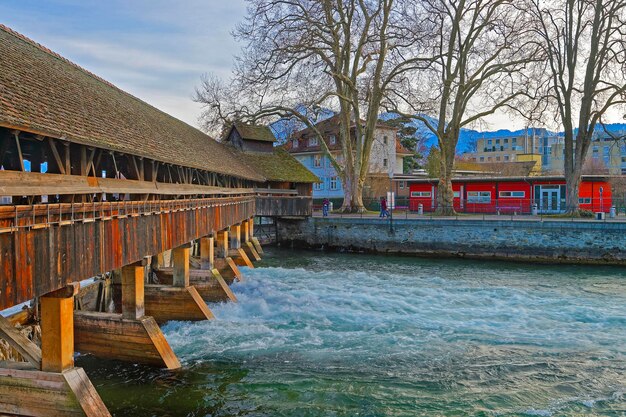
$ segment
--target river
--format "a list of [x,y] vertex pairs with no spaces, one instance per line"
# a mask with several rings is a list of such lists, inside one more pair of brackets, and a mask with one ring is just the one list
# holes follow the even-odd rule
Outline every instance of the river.
[[162,330],[183,364],[183,370],[172,372],[80,356],[76,364],[84,367],[113,416],[515,416],[626,415],[626,271],[622,268],[564,266],[322,253],[271,249],[256,269],[245,271],[245,281],[232,285],[240,303],[209,305],[218,319],[208,322],[189,323],[169,322]]

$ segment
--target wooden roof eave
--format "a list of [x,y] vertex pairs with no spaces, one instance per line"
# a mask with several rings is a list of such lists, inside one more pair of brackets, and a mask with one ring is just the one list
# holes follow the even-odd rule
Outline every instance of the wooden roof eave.
[[121,179],[90,177],[85,176],[27,172],[17,171],[0,171],[0,195],[7,196],[63,195],[80,194],[97,194],[101,193],[116,194],[144,194],[167,195],[241,195],[254,193],[253,188],[235,188],[208,186],[193,184],[177,184]]
[[14,125],[0,120],[0,127],[48,137],[55,139],[90,147],[97,148],[135,156],[153,160],[163,164],[169,164],[196,169],[218,174],[246,180],[259,181],[266,181],[267,179],[260,175],[256,177],[251,177],[212,170],[205,167],[201,167],[190,165],[181,165],[176,162],[160,160],[146,154],[140,152],[132,153],[127,150],[119,148],[104,148],[100,145],[94,143],[88,139],[65,134],[64,132],[55,132],[34,128],[30,126],[18,125]]

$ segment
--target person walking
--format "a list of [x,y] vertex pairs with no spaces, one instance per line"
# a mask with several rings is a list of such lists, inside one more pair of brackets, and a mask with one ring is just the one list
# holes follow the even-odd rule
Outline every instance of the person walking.
[[325,198],[323,201],[322,207],[323,211],[323,217],[327,217],[329,212],[330,202],[328,198]]
[[381,197],[380,200],[380,213],[379,217],[383,218],[388,216],[387,203],[387,201],[385,197]]

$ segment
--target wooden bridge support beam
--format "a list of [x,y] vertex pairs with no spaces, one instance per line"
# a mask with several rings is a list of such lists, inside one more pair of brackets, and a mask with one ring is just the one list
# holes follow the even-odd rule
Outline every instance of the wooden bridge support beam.
[[173,266],[174,270],[173,281],[173,286],[178,287],[189,287],[189,271],[190,249],[191,245],[185,243],[185,245],[175,248],[172,251]]
[[[205,302],[215,302],[232,301],[236,303],[237,299],[224,279],[217,268],[210,270],[198,269],[192,268],[190,271],[190,282]],[[172,268],[162,268],[156,272],[160,282],[166,284],[172,282],[172,278],[173,272]]]
[[164,323],[171,320],[194,321],[213,319],[214,316],[205,303],[194,286],[190,285],[190,244],[186,244],[172,250],[173,267],[172,286],[166,285],[146,285],[145,290],[145,304],[146,314],[154,317],[157,323]]
[[121,272],[121,314],[80,311],[74,312],[74,326],[76,337],[76,349],[81,352],[104,358],[114,359],[157,366],[172,369],[180,368],[180,363],[153,317],[145,316],[145,306],[144,301],[145,283],[144,279],[146,260],[122,267]]
[[250,233],[250,240],[251,240],[253,244],[255,249],[260,256],[264,253],[260,243],[257,237],[254,236],[254,217],[253,217],[248,220]]
[[246,243],[250,241],[250,224],[248,220],[245,220],[242,224],[242,244],[248,244]]
[[249,258],[255,261],[259,261],[262,259],[253,244],[251,230],[253,230],[253,219],[249,219],[242,222],[243,232],[243,239],[242,246]]
[[241,248],[241,228],[242,230],[241,224],[238,224],[230,226],[229,234],[230,238],[230,245],[231,249],[237,249]]
[[[73,284],[41,297],[41,323],[42,339],[41,356],[38,358],[38,348],[28,339],[20,341],[32,355],[28,355],[29,363],[22,362],[4,363],[0,371],[0,415],[47,417],[75,416],[88,417],[107,417],[111,416],[83,369],[74,367],[74,341],[73,318],[74,296],[78,292],[79,284]],[[12,342],[20,340],[13,336]],[[3,329],[11,333],[11,329]],[[41,362],[41,368],[36,367]]]
[[244,278],[243,277],[234,260],[230,257],[229,248],[229,231],[225,230],[217,232],[217,257],[214,261],[215,267],[228,284],[230,284],[236,279],[240,281]]
[[214,269],[214,239],[211,235],[211,237],[204,237],[200,239],[200,268],[204,270],[210,270]]
[[217,233],[217,253],[218,257],[223,258],[229,257],[228,252],[229,252],[228,231],[224,230]]
[[75,284],[48,294],[40,298],[41,306],[41,345],[42,355],[41,370],[45,372],[55,372],[59,373],[74,367],[74,337],[73,320],[74,296],[78,291],[79,285]]
[[254,269],[254,266],[246,253],[243,249],[241,243],[241,231],[242,227],[241,224],[237,224],[230,227],[230,247],[229,253],[230,257],[234,260],[236,265],[242,266],[246,266]]

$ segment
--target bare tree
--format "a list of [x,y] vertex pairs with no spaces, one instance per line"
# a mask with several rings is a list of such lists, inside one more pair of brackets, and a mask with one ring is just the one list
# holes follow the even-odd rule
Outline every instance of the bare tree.
[[626,58],[626,0],[532,0],[537,31],[546,59],[546,90],[544,101],[550,108],[555,110],[556,120],[564,128],[564,169],[566,181],[566,201],[568,213],[579,212],[579,188],[585,160],[597,126],[602,124],[603,117],[610,111],[625,104],[626,80],[624,73]]
[[[528,91],[533,89],[533,78],[527,71],[530,63],[537,58],[537,48],[532,39],[532,33],[527,24],[528,16],[523,8],[524,0],[423,0],[417,4],[413,20],[417,26],[425,28],[428,35],[423,38],[420,53],[431,61],[427,68],[405,74],[403,82],[397,82],[394,89],[388,91],[387,103],[391,110],[421,120],[437,138],[440,157],[438,197],[438,211],[442,214],[454,214],[453,204],[452,175],[459,136],[462,129],[500,110],[520,110],[519,99],[528,96]],[[425,114],[435,115],[434,120]]]
[[[369,168],[369,160],[382,98],[387,88],[397,77],[419,65],[421,59],[413,55],[411,46],[418,37],[417,28],[406,25],[402,14],[405,4],[411,4],[410,0],[248,0],[248,16],[235,30],[235,37],[245,45],[243,52],[236,62],[233,79],[227,84],[212,77],[205,77],[195,99],[204,104],[203,123],[208,130],[225,121],[240,120],[256,122],[283,117],[294,117],[313,129],[320,138],[319,142],[341,179],[345,196],[342,209],[348,213],[364,210],[362,195],[363,187]],[[329,151],[311,116],[319,108],[332,109],[340,115],[340,129],[337,139],[341,147],[342,164]]]

